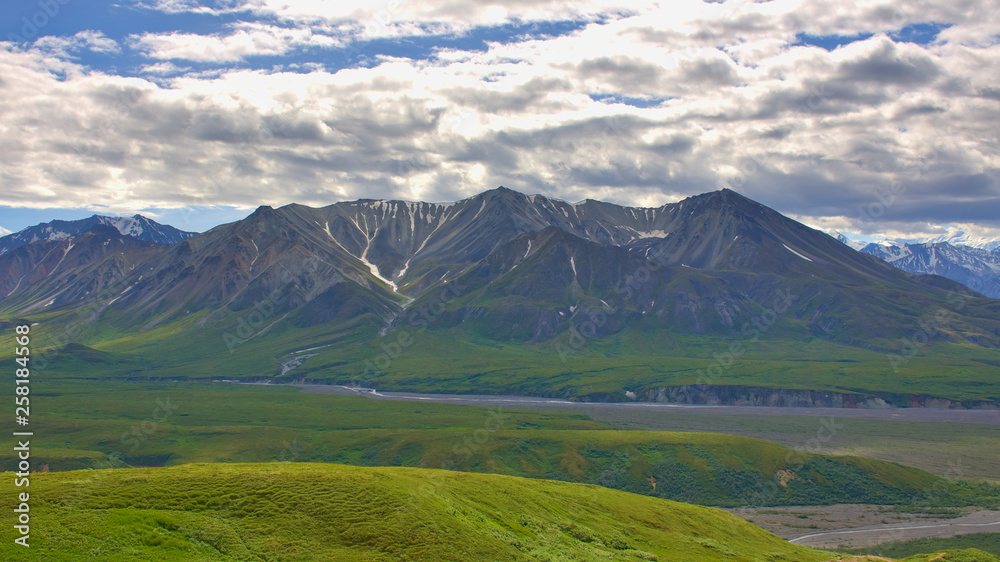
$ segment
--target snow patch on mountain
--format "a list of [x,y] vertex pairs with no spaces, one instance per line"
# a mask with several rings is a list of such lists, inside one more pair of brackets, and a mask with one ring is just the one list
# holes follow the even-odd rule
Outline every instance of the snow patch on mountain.
[[807,261],[813,262],[811,261],[814,261],[810,258],[798,252],[787,245],[786,244],[782,244],[785,248],[797,256]]

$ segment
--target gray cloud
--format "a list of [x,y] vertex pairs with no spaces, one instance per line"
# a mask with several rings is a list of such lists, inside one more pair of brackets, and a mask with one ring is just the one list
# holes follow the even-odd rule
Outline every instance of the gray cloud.
[[572,85],[570,81],[563,79],[537,77],[529,80],[509,92],[491,90],[483,84],[476,88],[463,87],[443,91],[453,102],[472,108],[477,111],[489,113],[522,112],[533,108],[537,109],[556,110],[560,109],[563,104],[546,101],[550,94],[572,90]]
[[598,58],[583,60],[576,67],[576,71],[579,78],[588,79],[595,76],[617,89],[630,91],[636,89],[648,88],[658,83],[663,73],[660,67],[647,61],[633,57],[621,56],[613,57],[603,56]]
[[[9,129],[0,139],[0,205],[48,207],[85,206],[98,200],[116,212],[206,204],[246,206],[295,202],[317,205],[360,196],[449,201],[500,185],[574,201],[588,197],[638,205],[654,205],[728,185],[783,212],[821,223],[868,231],[949,222],[994,223],[1000,192],[996,123],[1000,120],[1000,46],[982,41],[998,28],[987,3],[963,0],[965,7],[929,6],[919,15],[900,2],[887,11],[881,3],[859,2],[854,11],[807,3],[791,14],[780,3],[686,4],[610,19],[563,36],[491,45],[486,51],[448,51],[431,61],[385,58],[372,67],[326,72],[320,67],[298,66],[309,72],[255,71],[221,67],[199,74],[171,65],[147,80],[97,72],[51,47],[24,49],[0,45],[0,121]],[[467,4],[433,1],[397,18],[398,25],[458,25],[457,13],[471,13]],[[953,23],[939,44],[921,46],[894,42],[884,33],[921,20]],[[875,36],[832,51],[792,45],[798,33],[854,35],[864,30]],[[266,49],[284,53],[316,39],[303,33],[279,32],[258,24],[241,28],[267,39]],[[214,38],[185,41],[142,42],[183,55],[202,43],[220,48],[220,56],[239,56],[242,46]],[[907,187],[875,221],[859,222],[858,214],[900,183]],[[650,109],[592,100],[590,94],[669,101]],[[545,2],[541,8],[556,14],[559,5]],[[532,10],[527,0],[517,10]]]
[[883,39],[875,50],[858,59],[843,62],[840,66],[837,79],[846,82],[868,82],[887,85],[911,87],[923,85],[931,82],[939,76],[941,70],[931,57],[924,54],[902,53],[893,42]]

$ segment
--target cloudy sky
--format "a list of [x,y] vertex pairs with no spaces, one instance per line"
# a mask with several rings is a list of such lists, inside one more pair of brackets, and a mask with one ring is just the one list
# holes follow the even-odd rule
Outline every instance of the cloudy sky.
[[193,231],[243,217],[259,204],[323,204],[365,197],[450,202],[499,185],[576,202],[587,197],[631,205],[656,206],[727,186],[812,226],[867,237],[932,234],[963,227],[1000,239],[1000,131],[1000,0],[716,1],[625,2],[612,0],[479,2],[463,0],[340,2],[315,0],[134,0],[117,4],[95,0],[31,0],[5,3],[0,28],[0,233],[56,218],[139,213]]

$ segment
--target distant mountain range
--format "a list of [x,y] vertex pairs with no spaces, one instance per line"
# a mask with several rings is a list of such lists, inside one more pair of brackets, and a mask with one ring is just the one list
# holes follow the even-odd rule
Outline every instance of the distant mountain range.
[[923,243],[927,244],[946,243],[956,246],[966,246],[979,249],[994,250],[1000,249],[1000,239],[978,236],[962,230],[959,230],[948,234],[939,236],[926,240],[906,241],[910,243]]
[[36,225],[0,238],[0,256],[20,247],[36,241],[53,241],[62,240],[89,231],[94,225],[106,225],[114,228],[123,235],[131,236],[139,240],[165,245],[173,245],[193,236],[194,232],[185,232],[168,225],[163,225],[138,214],[131,217],[119,217],[95,215],[88,218],[74,221],[56,220]]
[[[56,328],[83,307],[100,311],[93,335],[77,340],[110,362],[94,369],[161,377],[226,377],[277,380],[311,379],[342,384],[376,376],[382,388],[596,396],[675,397],[667,387],[705,381],[703,369],[744,353],[732,347],[754,348],[754,359],[738,368],[727,362],[709,382],[751,387],[813,388],[911,393],[904,372],[888,377],[888,356],[905,352],[905,342],[938,311],[948,310],[947,324],[934,325],[933,341],[960,346],[966,356],[957,362],[944,350],[915,366],[939,371],[939,360],[974,378],[992,361],[1000,362],[1000,305],[938,275],[911,275],[727,189],[655,208],[632,208],[591,200],[571,203],[499,188],[449,204],[364,199],[317,208],[293,204],[276,209],[262,206],[245,219],[167,244],[123,235],[119,229],[99,225],[67,237],[34,235],[36,240],[0,256],[0,318],[35,318]],[[953,398],[1000,395],[990,385],[924,391]],[[121,352],[131,341],[144,349],[142,356],[100,355],[108,337]],[[567,368],[567,355],[581,355],[582,364]],[[982,350],[983,362],[967,352],[969,343]]]
[[855,242],[840,234],[838,240],[864,253],[877,257],[906,272],[917,274],[935,274],[956,281],[992,298],[1000,298],[1000,248],[990,249],[941,242],[906,244],[900,246],[890,242],[872,243]]
[[[900,238],[875,240],[874,243],[883,246],[896,246],[901,247],[907,245],[947,243],[957,247],[970,247],[976,249],[991,250],[1000,249],[1000,238],[994,238],[976,235],[962,229],[952,229],[946,234],[932,237],[928,236],[912,238]],[[855,240],[837,231],[831,233],[841,241],[859,250],[870,243]]]

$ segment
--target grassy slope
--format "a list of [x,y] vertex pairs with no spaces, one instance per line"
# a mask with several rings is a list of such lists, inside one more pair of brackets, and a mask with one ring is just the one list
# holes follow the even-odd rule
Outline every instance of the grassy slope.
[[[831,457],[796,452],[768,441],[716,434],[632,431],[616,431],[579,413],[498,410],[446,404],[378,401],[365,398],[303,394],[290,387],[156,382],[113,382],[97,383],[51,381],[35,386],[33,429],[42,437],[31,451],[36,465],[47,464],[51,470],[132,466],[154,466],[196,462],[312,461],[374,466],[410,466],[454,469],[598,484],[642,494],[709,505],[868,503],[909,503],[916,500],[963,505],[976,494],[917,470],[855,457]],[[14,457],[3,453],[1,466],[14,467]]]
[[[69,351],[49,354],[55,359],[46,368],[54,378],[274,378],[280,371],[279,359],[297,350],[322,347],[283,378],[339,382],[362,380],[386,389],[438,392],[510,393],[565,396],[609,396],[624,401],[626,389],[638,393],[661,386],[698,383],[699,371],[718,366],[715,356],[726,353],[732,344],[739,343],[744,351],[732,365],[711,371],[709,383],[873,393],[904,404],[908,395],[917,394],[959,400],[1000,400],[1000,391],[992,374],[1000,360],[1000,350],[933,340],[894,369],[887,354],[838,344],[818,338],[769,334],[758,341],[646,332],[637,329],[603,339],[583,338],[574,342],[565,335],[539,345],[497,343],[446,330],[434,333],[404,324],[384,336],[377,336],[378,326],[365,324],[294,329],[275,318],[250,311],[206,317],[201,312],[153,330],[123,334],[111,328],[111,316],[96,324],[82,323],[69,338],[110,354],[101,356]],[[43,353],[61,341],[67,326],[76,326],[80,319],[75,314],[49,313],[32,319],[46,321],[32,331],[34,353]],[[12,330],[0,334],[0,363],[14,346]],[[261,334],[242,344],[238,340],[247,334]],[[400,352],[389,357],[384,350],[395,347]]]
[[[709,375],[708,383],[783,388],[878,393],[894,401],[893,395],[923,394],[960,400],[996,399],[1000,394],[990,366],[977,360],[1000,360],[1000,351],[934,342],[899,366],[899,373],[894,372],[886,354],[838,345],[817,339],[806,342],[783,340],[751,343],[746,340],[681,336],[655,342],[647,334],[629,334],[629,341],[617,336],[601,340],[583,338],[583,345],[571,346],[569,341],[535,345],[476,343],[426,333],[413,335],[414,343],[375,378],[375,383],[386,390],[393,388],[439,392],[486,392],[565,396],[607,395],[624,402],[627,389],[640,394],[655,387],[706,383],[698,378],[701,370]],[[363,360],[379,356],[381,343],[394,341],[392,333],[366,346],[336,352],[330,351],[309,359],[295,377],[307,376],[319,380],[350,380]],[[720,369],[715,356],[723,356],[735,342],[745,351],[735,362]],[[440,365],[442,353],[451,358],[447,365]]]
[[[593,486],[433,470],[280,463],[259,465],[188,465],[164,469],[138,469],[37,474],[32,478],[32,548],[24,560],[78,560],[89,557],[141,560],[626,560],[786,560],[800,562],[830,559],[829,555],[790,544],[723,511],[638,496]],[[2,549],[12,549],[12,528],[3,527]],[[9,514],[13,495],[5,493],[0,503]]]

